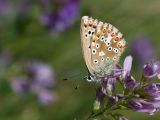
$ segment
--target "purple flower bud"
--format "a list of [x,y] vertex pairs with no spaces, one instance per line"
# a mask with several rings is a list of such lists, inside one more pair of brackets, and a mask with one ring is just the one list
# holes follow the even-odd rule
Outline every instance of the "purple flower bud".
[[156,110],[156,111],[160,111],[160,100],[156,100],[152,101],[147,101],[152,104]]
[[109,96],[109,101],[111,104],[115,104],[119,102],[121,100],[127,97],[127,96],[122,95],[124,94],[116,94],[118,95],[114,95],[110,97]]
[[114,65],[113,74],[113,76],[119,78],[122,74],[122,68],[119,64],[115,64],[117,65]]
[[129,120],[125,117],[120,117],[119,120]]
[[30,85],[29,80],[26,76],[20,76],[13,78],[13,80],[11,82],[11,86],[13,90],[16,94],[21,96],[25,94],[29,89]]
[[127,89],[132,89],[133,90],[136,84],[136,82],[134,78],[130,75],[126,76],[125,75],[124,83],[125,81],[125,85]]
[[160,100],[160,83],[153,83],[148,85],[144,88],[147,93],[151,96],[153,100]]
[[154,57],[155,57],[155,53],[156,55],[155,50],[153,44],[151,42],[150,38],[147,36],[137,36],[137,37],[133,39],[133,42],[131,48],[132,52],[137,60],[140,64],[143,64]]
[[136,112],[142,112],[152,115],[156,112],[156,109],[152,103],[146,101],[140,100],[133,100],[129,103],[129,107],[131,108]]
[[[143,70],[143,74],[145,78],[150,79],[157,77],[159,75],[160,71],[160,61],[154,62],[153,60],[149,62],[145,65],[144,64]],[[159,78],[160,77],[158,77],[158,78]]]
[[148,84],[145,88],[146,92],[151,93],[160,92],[159,90],[160,86],[160,83],[151,83],[153,84]]
[[106,78],[104,78],[104,80],[103,84],[107,91],[109,95],[111,95],[113,90],[115,89],[116,79],[116,77],[109,76]]
[[130,56],[127,56],[124,61],[123,66],[124,74],[123,72],[123,77],[124,79],[126,75],[127,77],[130,73],[132,65],[132,60],[134,59]]
[[102,101],[103,102],[105,95],[106,97],[106,89],[104,87],[100,87],[97,89],[96,98],[102,105]]

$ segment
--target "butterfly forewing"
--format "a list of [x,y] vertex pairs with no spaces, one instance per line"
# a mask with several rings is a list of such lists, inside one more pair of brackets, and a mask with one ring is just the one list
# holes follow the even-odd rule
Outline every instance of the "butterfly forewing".
[[118,62],[119,58],[124,50],[125,46],[125,40],[123,39],[123,35],[121,34],[117,28],[112,25],[108,23],[104,23],[95,19],[91,18],[93,17],[83,16],[81,22],[81,36],[83,53],[86,64],[91,75],[95,77],[95,78],[100,77],[104,77],[105,74],[110,74],[112,70],[114,64],[115,64]]

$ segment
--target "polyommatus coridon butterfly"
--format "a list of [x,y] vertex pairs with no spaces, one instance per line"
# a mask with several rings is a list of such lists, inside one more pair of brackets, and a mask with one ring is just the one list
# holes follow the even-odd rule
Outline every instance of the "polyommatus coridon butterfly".
[[88,81],[99,81],[106,75],[108,75],[112,73],[113,67],[119,60],[119,58],[123,52],[125,47],[126,42],[125,41],[122,34],[117,28],[112,25],[108,23],[104,23],[102,22],[87,16],[83,16],[81,20],[81,37],[83,53],[84,57],[89,73],[90,73],[88,77],[86,77]]

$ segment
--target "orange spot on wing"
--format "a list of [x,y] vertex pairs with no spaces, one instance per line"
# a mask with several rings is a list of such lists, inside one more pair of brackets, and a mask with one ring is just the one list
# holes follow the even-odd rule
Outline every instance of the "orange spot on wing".
[[124,48],[126,47],[121,45],[120,48]]
[[100,33],[96,33],[96,36],[99,37],[100,37]]
[[106,29],[105,29],[102,30],[104,34],[106,31]]
[[114,39],[117,41],[121,40],[117,37]]
[[110,33],[112,31],[109,30],[106,32]]
[[115,34],[113,33],[111,34],[112,38]]

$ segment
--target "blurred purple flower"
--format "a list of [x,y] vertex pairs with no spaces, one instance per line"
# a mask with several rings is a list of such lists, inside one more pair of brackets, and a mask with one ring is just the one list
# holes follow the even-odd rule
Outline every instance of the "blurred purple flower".
[[29,78],[25,76],[20,76],[13,78],[13,80],[11,82],[11,86],[13,90],[16,94],[21,96],[25,94],[29,89],[30,85],[29,80]]
[[78,0],[76,1],[72,1],[66,5],[60,8],[58,15],[59,15],[58,18],[58,19],[55,25],[55,29],[59,32],[61,32],[65,30],[67,28],[73,25],[74,21],[76,20],[79,15],[79,2]]
[[160,78],[159,79],[160,69],[160,61],[154,62],[152,59],[151,61],[144,65],[143,70],[143,74],[145,78],[150,79],[157,77],[158,77],[159,80]]
[[11,85],[13,90],[16,94],[21,95],[25,94],[26,92],[30,92],[36,94],[40,103],[46,105],[44,104],[48,104],[52,101],[53,102],[56,98],[55,94],[52,94],[51,91],[51,87],[52,89],[55,85],[55,77],[53,69],[48,65],[41,62],[32,61],[28,61],[25,66],[27,69],[28,74],[30,74],[30,78],[23,76],[16,77],[12,80]]
[[152,103],[142,100],[133,100],[129,103],[129,107],[135,111],[136,112],[142,112],[147,113],[151,115],[153,115],[156,111],[156,109]]
[[50,0],[42,0],[40,1],[43,7],[48,7],[50,4]]
[[55,25],[53,24],[56,24],[56,21],[57,17],[54,12],[47,12],[43,13],[40,17],[40,23],[45,26],[49,28],[51,28]]
[[47,90],[43,89],[39,92],[38,96],[39,102],[44,105],[46,105],[56,100],[56,98],[55,94],[54,94]]
[[138,36],[134,38],[133,41],[131,48],[133,54],[137,60],[140,64],[143,64],[154,57],[155,57],[156,54],[155,51],[153,44],[152,44],[150,39],[148,38],[150,37],[144,36]]
[[24,0],[22,1],[17,4],[17,10],[18,8],[17,13],[18,14],[22,16],[26,15],[31,9],[32,4],[33,4],[31,0]]
[[47,88],[51,87],[55,85],[55,79],[54,81],[55,77],[54,72],[52,68],[48,65],[40,62],[36,62],[32,61],[34,62],[28,62],[27,66],[28,72],[32,74],[34,81],[35,83],[39,85]]
[[129,120],[125,117],[120,117],[119,120]]
[[8,13],[9,11],[9,9],[10,5],[8,0],[0,0],[0,15],[4,15]]
[[[69,2],[68,0],[66,4],[62,4],[58,10],[56,11],[58,12],[52,11],[45,11],[40,17],[40,23],[45,26],[48,27],[50,32],[53,33],[63,32],[63,31],[72,26],[77,18],[78,16],[79,18],[79,0],[70,0]],[[44,5],[46,4],[45,2]]]

